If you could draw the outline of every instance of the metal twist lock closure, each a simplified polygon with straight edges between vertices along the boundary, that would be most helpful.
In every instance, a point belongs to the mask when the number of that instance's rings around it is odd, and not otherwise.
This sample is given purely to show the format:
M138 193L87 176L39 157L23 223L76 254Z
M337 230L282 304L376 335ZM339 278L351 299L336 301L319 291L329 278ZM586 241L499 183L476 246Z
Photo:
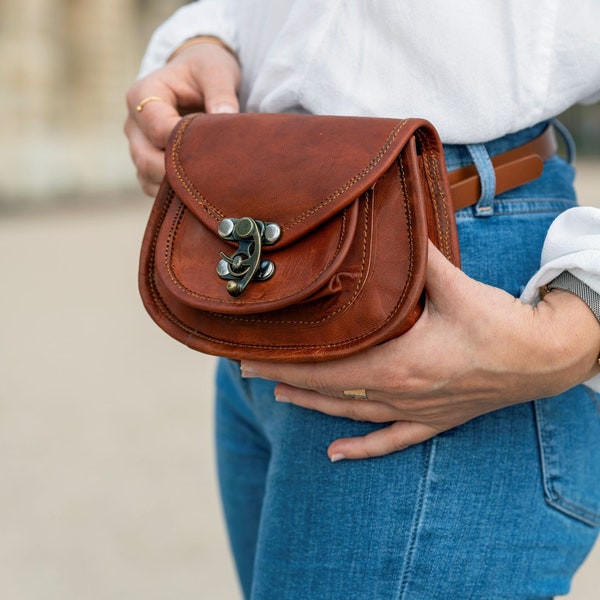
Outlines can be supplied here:
M217 273L222 279L227 280L226 289L230 295L236 297L242 294L251 281L266 281L275 273L275 266L272 261L261 258L262 246L275 244L281 238L281 227L275 223L265 222L248 217L238 219L226 218L221 221L218 227L218 233L222 239L237 242L240 247L230 256L222 252L220 253L221 259L217 266Z

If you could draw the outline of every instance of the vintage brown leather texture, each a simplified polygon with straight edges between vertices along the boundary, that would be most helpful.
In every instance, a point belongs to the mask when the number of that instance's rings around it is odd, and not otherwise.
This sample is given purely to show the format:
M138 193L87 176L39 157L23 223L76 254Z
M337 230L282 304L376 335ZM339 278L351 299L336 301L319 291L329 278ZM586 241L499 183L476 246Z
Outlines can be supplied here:
M433 126L424 120L316 116L283 114L195 115L184 117L173 132L166 153L166 175L152 209L142 246L139 286L146 309L159 326L171 336L200 352L237 359L249 358L283 361L316 361L344 357L403 334L418 320L423 308L428 237L454 265L460 265L457 236L441 145ZM225 218L278 224L282 236L272 245L262 245L261 258L271 262L275 273L266 281L250 281L243 292L232 296L216 269L222 257L231 257L241 245L219 234L218 228ZM257 250L252 244L246 254Z

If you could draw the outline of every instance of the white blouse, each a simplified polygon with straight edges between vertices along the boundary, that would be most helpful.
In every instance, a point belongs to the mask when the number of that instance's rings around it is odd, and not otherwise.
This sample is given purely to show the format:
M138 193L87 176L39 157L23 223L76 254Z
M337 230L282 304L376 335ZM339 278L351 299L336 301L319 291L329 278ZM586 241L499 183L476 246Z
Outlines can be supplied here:
M154 33L140 71L143 75L161 66L172 51L185 39L202 34L217 35L237 51L243 66L242 102L245 110L261 112L293 112L401 117L421 115L434 123L445 143L470 143L490 140L556 116L575 103L600 100L600 2L596 0L506 0L490 2L471 0L254 0L200 0L180 9Z
M139 70L142 77L163 65L175 48L188 38L205 34L219 37L239 53L243 74L240 98L243 110L255 112L291 112L400 117L425 117L435 124L444 143L475 143L491 140L556 116L572 105L600 100L600 0L508 0L483 2L475 0L219 0L199 0L180 9L154 32ZM541 268L528 285L521 300L534 304L539 298L537 290L566 269L600 294L600 209L577 207L557 218L546 239ZM600 392L600 375L588 383Z

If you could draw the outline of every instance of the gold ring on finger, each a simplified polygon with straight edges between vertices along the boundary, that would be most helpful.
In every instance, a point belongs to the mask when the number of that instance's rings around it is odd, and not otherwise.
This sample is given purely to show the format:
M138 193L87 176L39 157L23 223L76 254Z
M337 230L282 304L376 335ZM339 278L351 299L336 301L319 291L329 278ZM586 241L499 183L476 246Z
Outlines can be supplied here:
M164 102L164 99L158 96L148 96L150 97L146 97L140 101L140 102L136 107L137 112L141 112L146 104L153 101L157 101Z
M354 389L350 390L345 390L343 391L343 395L348 398L364 399L366 400L368 399L367 390L365 389Z

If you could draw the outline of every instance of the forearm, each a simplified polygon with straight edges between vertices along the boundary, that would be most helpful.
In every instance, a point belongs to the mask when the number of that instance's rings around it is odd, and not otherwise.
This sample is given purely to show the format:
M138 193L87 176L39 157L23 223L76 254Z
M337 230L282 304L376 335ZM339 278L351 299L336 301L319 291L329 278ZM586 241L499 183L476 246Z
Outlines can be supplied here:
M527 285L520 299L529 304L536 304L540 299L540 291L564 272L570 273L588 287L592 293L600 294L600 209L588 207L576 207L561 214L554 222L548 231L541 258L541 267ZM558 307L564 301L570 311L580 316L570 325L565 328L564 335L569 339L577 329L578 322L587 323L588 330L578 335L583 335L593 345L594 335L599 336L598 320L588 305L577 296L557 290L547 295L544 300ZM600 377L596 376L593 380L585 383L600 392ZM597 339L596 357L600 351L600 339ZM577 354L581 348L574 346L571 351ZM565 314L565 319L569 324L570 316ZM561 295L564 300L558 300ZM576 337L573 342L578 342Z
M600 372L600 322L587 303L574 293L558 288L554 288L544 294L544 298L536 307L542 316L549 316L554 326L548 333L553 339L549 340L541 339L540 344L550 343L554 349L552 360L556 361L568 382L573 384L584 383L596 389L600 383L597 376Z

